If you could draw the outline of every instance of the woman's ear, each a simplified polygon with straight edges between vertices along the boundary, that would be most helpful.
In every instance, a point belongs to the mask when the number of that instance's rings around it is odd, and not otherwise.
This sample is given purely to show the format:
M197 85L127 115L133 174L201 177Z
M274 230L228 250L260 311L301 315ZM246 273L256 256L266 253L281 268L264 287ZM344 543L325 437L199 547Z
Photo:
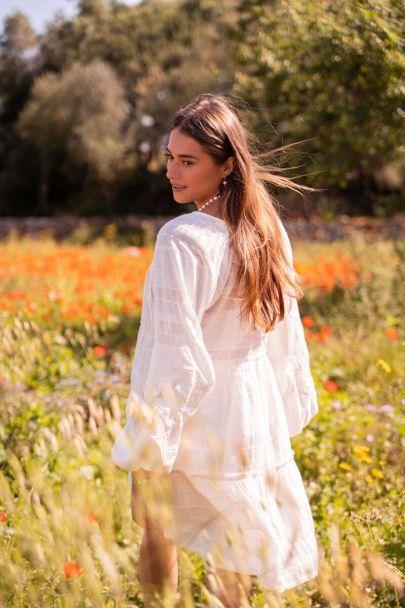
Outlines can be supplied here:
M226 177L227 176L234 170L235 166L235 160L234 156L229 156L225 162Z

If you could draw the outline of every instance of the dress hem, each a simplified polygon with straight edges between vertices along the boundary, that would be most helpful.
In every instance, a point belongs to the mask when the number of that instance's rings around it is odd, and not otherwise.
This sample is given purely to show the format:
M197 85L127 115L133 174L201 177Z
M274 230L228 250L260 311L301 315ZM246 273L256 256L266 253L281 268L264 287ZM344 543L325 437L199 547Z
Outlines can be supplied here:
M296 570L296 576L289 576L287 580L284 583L280 582L274 583L270 581L266 582L267 577L266 573L250 572L242 571L240 568L231 570L233 571L242 574L254 577L257 579L257 584L265 590L281 593L288 590L293 589L303 584L312 580L318 576L319 570L319 562L311 560L311 568L308 567L304 572L301 568ZM199 554L204 561L206 561L205 552L197 543L191 542L187 542L177 546L183 549L187 549ZM176 544L176 541L168 535L165 536L175 544Z

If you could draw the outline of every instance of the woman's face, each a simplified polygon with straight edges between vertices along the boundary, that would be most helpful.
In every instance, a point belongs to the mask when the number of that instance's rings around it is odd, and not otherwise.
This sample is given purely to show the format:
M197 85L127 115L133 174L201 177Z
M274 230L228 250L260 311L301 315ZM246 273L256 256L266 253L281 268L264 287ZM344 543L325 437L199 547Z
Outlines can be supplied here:
M200 206L210 198L216 194L222 181L231 171L233 167L231 156L224 164L219 165L215 164L213 159L196 140L176 128L171 131L167 148L167 177L171 183L173 195L176 202L183 204L193 201Z

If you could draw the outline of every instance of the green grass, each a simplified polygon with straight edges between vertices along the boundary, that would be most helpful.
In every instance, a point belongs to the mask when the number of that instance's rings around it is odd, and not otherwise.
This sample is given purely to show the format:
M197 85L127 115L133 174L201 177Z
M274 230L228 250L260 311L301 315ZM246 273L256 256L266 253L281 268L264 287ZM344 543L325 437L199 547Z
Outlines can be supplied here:
M14 608L143 606L138 570L138 554L142 530L132 522L126 474L110 461L110 448L122 420L139 320L132 315L120 315L116 309L100 324L62 320L55 315L46 321L38 314L19 309L13 314L0 310L0 511L4 514L0 523L0 606ZM328 244L294 243L295 259L308 263L321 253L329 257L343 251L355 260L359 270L359 284L350 288L334 287L329 293L315 286L306 288L300 311L314 320L313 334L327 324L332 330L323 341L308 339L313 374L317 385L320 410L309 426L292 443L309 497L321 554L321 568L317 580L284 594L266 593L255 583L249 600L252 607L399 607L403 601L404 537L404 351L403 313L404 291L404 244L357 240ZM186 549L179 551L180 598L161 600L161 606L209 606L203 583L206 563L196 554ZM63 564L78 562L81 574L66 578ZM45 244L24 239L19 247L29 247L33 255ZM7 290L25 287L19 276L7 280ZM95 355L94 346L103 342L110 345L104 356ZM323 386L327 380L334 380L338 390L332 393Z

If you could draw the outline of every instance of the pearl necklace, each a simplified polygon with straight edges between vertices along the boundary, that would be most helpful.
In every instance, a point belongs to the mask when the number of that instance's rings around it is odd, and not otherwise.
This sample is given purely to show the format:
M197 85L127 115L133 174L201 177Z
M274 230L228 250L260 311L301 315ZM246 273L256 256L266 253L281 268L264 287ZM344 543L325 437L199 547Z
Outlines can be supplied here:
M221 198L221 194L220 196L219 194L212 197L201 206L198 210L198 211L202 211L205 207L216 200L220 199Z

